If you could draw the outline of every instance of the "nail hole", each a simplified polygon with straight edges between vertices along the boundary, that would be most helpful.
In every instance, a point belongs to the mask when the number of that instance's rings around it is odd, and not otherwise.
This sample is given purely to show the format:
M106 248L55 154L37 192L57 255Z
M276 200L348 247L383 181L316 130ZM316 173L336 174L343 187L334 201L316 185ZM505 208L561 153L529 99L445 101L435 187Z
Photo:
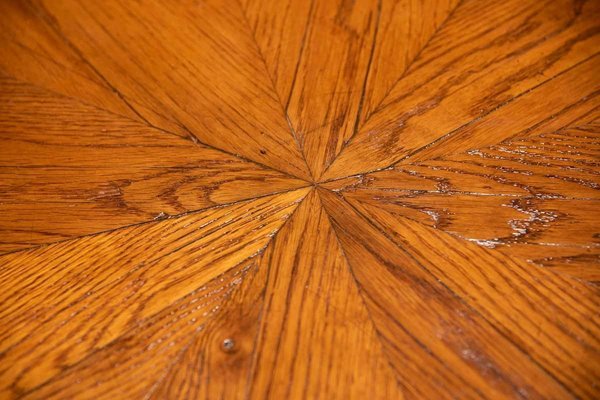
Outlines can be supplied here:
M230 352L234 350L235 344L234 340L230 338L227 338L223 341L222 345L222 349L226 352Z

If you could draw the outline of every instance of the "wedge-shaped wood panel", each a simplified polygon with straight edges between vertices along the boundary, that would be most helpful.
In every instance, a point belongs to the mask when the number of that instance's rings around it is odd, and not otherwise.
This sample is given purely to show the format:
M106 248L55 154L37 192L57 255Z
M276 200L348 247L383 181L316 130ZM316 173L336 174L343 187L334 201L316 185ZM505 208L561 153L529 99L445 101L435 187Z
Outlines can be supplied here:
M458 8L421 55L421 59L395 87L384 106L367 121L323 176L327 179L384 168L436 141L455 135L457 131L471 129L478 119L490 114L487 119L495 118L494 133L487 137L498 142L514 132L514 125L535 124L590 95L597 90L593 71L598 70L600 61L594 55L600 50L596 23L598 12L598 2L585 3L581 8L565 6L572 1L526 2L466 1ZM473 18L474 7L484 12L479 16L475 25L466 21ZM499 115L511 116L518 112L526 118L503 120ZM465 28L468 24L473 27L465 38Z
M267 194L305 186L306 182L140 124L75 102L8 78L2 78L0 82L0 138L2 145L0 156L0 250L9 251L160 218Z
M326 214L320 205L314 190L298 208L294 215L265 252L262 268L269 271L269 281L266 291L260 334L257 340L256 359L252 380L251 398L335 398L358 399L369 397L376 399L401 398L402 394L359 293L348 265ZM286 349L294 349L294 355L288 353Z
M301 154L289 130L283 111L238 4L230 1L210 0L198 5L191 2L130 4L112 1L102 3L70 1L60 3L49 1L44 3L49 17L54 19L57 27L79 50L84 58L98 70L148 123L213 146L304 178L309 176Z
M595 383L600 377L599 372L600 333L597 309L599 304L595 289L577 281L566 279L540 268L535 268L496 251L483 248L471 243L466 243L452 236L402 217L396 217L373 204L351 201L356 207L392 240L406 252L415 268L424 268L429 274L493 324L498 331L511 340L534 361L576 395L583 398L593 398L596 391ZM529 382L536 382L536 388L544 385L530 377Z
M19 394L34 388L96 351L104 347L140 323L230 268L261 252L308 191L302 190L205 211L183 217L120 230L54 245L41 249L5 255L0 260L1 311L0 322L4 328L0 337L2 364L0 372L3 396Z

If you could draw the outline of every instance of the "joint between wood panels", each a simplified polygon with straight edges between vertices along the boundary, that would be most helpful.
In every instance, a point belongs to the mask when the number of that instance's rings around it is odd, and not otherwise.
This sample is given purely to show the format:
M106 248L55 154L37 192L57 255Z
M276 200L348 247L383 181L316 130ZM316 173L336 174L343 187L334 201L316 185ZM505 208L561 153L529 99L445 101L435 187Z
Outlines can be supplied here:
M375 223L342 196L342 200L348 205L370 225L383 235L388 240L392 243L419 266L424 271L432 277L470 311L481 318L495 331L503 337L517 349L521 353L549 377L557 383L566 393L570 394L574 399L578 397L559 379L555 375L549 371L535 359L524 349L516 342L503 332L497 328L495 324L475 308L468 303L460 296L442 281L437 279L435 275L427 268L422 264L411 254L390 237L388 233L384 231L382 227ZM502 253L505 257L510 258L507 254Z
M339 180L373 173L393 168L397 165L402 163L422 151L435 146L440 142L451 137L461 130L481 120L491 114L501 109L522 97L547 84L572 70L582 64L589 61L600 54L600 52L596 52L588 57L574 64L544 81L506 100L487 112L463 124L440 137L431 142L424 145L386 166L346 176L332 178L318 183L325 183ZM596 91L594 96L600 92ZM348 148L346 146L344 150Z
M255 32L252 28L246 13L246 11L242 5L240 0L236 0L239 7L245 23L248 30L251 34L253 43L258 54L263 64L266 76L268 77L271 84L271 88L277 98L277 101L281 107L292 136L301 155L307 169L312 182L315 182L315 177L307 160L302 146L299 140L288 113L289 100L291 97L291 93L293 90L293 84L285 106L277 89L277 88L273 77L269 71L266 60L258 43ZM297 72L300 61L300 56L299 56L293 81L295 82ZM314 0L311 0L311 3L309 11L309 18L312 13ZM301 48L301 55L305 38L304 36ZM305 30L305 34L308 28Z
M127 107L145 123L150 126L152 125L134 108L120 91L110 83L110 82L83 54L80 49L71 42L65 35L59 27L56 17L45 8L40 2L39 6L42 12L42 17L48 24L51 28L63 41L85 64L89 66L92 70L123 102Z
M459 0L456 5L447 15L442 22L434 31L424 44L406 66L400 77L397 78L393 83L386 91L381 99L375 106L368 116L365 119L363 126L370 119L372 115L380 111L381 106L395 87L408 73L410 69L413 65L420 57L422 53L429 45L433 39L445 26L450 19L454 16L455 12L464 2L464 0Z
M318 190L327 190L325 189L320 189L316 190L319 200L320 206L327 218L327 220L334 234L335 239L342 254L346 262L346 266L354 284L359 294L361 303L369 318L369 321L377 337L380 346L380 350L387 363L389 368L392 372L398 388L404 388L396 370L386 352L383 346L383 340L385 340L376 325L371 312L369 308L367 307L362 288L355 275L338 235L333 222L329 213L323 204ZM402 394L403 390L399 389Z
M340 150L340 154L349 142L355 137L359 129L359 124L363 109L368 81L371 71L373 59L377 42L380 25L382 6L382 0L378 0L377 7L377 12L376 23L368 62L363 83L356 117L353 128L352 136L345 142ZM337 157L337 155L326 167L318 178L319 179L325 175Z
M6 255L20 253L43 248L54 245L77 240L84 238L91 237L114 232L125 229L141 226L166 220L177 219L209 210L227 207L248 202L271 196L275 196L307 188L314 185L307 184L307 185L261 195L234 201L228 203L218 204L202 208L190 210L182 213L168 216L162 219L156 219L142 221L113 228L81 235L75 236L60 240L54 241L16 250L0 253L0 260Z

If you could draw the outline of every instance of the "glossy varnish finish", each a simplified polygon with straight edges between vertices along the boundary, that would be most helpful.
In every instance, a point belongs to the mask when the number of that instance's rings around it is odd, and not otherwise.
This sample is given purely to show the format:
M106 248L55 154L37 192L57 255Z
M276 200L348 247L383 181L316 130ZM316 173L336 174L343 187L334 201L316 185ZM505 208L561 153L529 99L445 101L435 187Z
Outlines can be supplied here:
M364 0L267 0L154 2L6 0L0 8L0 398L169 398L498 399L502 398L593 399L600 397L600 96L600 3L596 1Z

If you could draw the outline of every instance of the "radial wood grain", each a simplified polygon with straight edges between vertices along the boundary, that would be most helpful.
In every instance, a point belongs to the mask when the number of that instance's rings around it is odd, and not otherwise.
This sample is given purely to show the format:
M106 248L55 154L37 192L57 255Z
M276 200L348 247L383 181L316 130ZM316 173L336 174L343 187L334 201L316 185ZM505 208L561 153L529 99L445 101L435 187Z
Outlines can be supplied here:
M525 263L473 244L465 244L455 238L402 217L395 217L380 208L367 203L352 201L355 206L380 228L393 235L392 239L410 255L414 261L487 318L498 329L514 340L538 363L579 396L584 397L594 397L595 383L600 377L597 372L600 362L599 320L594 311L598 306L598 300L593 289L577 282L563 279L541 269L535 269ZM591 323L586 323L592 317Z
M323 186L342 194L345 198L361 202L448 232L487 247L505 249L515 256L592 281L600 280L600 243L598 239L598 220L600 180L597 169L600 158L600 131L598 127L598 107L598 97L594 97L543 123L492 146L472 149L460 154L435 155L433 159L419 162L419 158L430 158L418 153L414 162L409 159L392 169L327 183ZM475 140L460 140L457 136L457 142L478 144ZM481 140L487 143L488 137L480 133ZM569 121L565 127L553 130Z
M169 5L157 3L127 4L116 1L99 3L89 2L46 2L40 7L67 39L78 48L83 57L98 70L147 122L165 129L198 139L202 142L263 163L304 178L309 178L305 163L290 132L280 104L249 32L240 8L235 2L213 0L204 2L201 8L185 2ZM160 57L148 57L148 54L160 54ZM160 31L152 28L157 25L161 26Z
M0 138L3 147L0 156L0 251L9 251L160 218L166 217L225 203L305 186L305 182L140 124L58 96L9 78L0 78Z
M0 399L600 399L600 74L600 2L593 0L179 0L175 1L5 0L0 5Z
M95 351L106 346L127 331L226 270L261 251L306 194L307 188L297 191L196 213L187 216L124 229L54 245L45 248L0 256L0 283L4 289L0 295L0 301L3 305L0 316L3 329L0 340L2 396L21 394L41 384Z
M384 103L360 129L322 178L327 179L383 168L447 135L454 135L456 130L469 129L474 121L494 111L501 114L503 106L510 105L514 109L526 102L517 103L515 99L525 96L535 102L536 108L526 108L528 119L516 123L525 123L534 118L546 117L595 92L599 88L593 72L599 70L598 57L593 57L600 49L597 21L599 15L598 2L586 2L581 5L577 2L561 1L542 2L496 2L464 1L422 52L420 59L392 90ZM464 28L474 14L474 8L479 9L477 21L467 33ZM506 129L495 129L500 135Z
M262 268L269 270L269 280L265 295L265 302L257 344L251 398L334 398L359 399L367 397L386 399L403 397L389 365L367 311L361 299L346 261L325 213L314 190L298 208L294 215L265 252ZM307 357L289 357L286 348L294 348L296 353L310 355Z
M348 205L343 203L330 192L320 193L361 291L386 346L386 350L396 371L402 376L402 382L412 381L419 375L428 375L428 379L437 383L425 388L413 388L411 395L423 398L451 398L458 395L462 398L478 398L482 396L492 398L525 396L543 398L566 394L561 386L527 355L445 285L424 271L419 264L404 251L396 247L392 241L359 217ZM421 357L411 360L412 375L405 366L406 351L411 348L411 356L422 352ZM463 371L462 376L454 375L457 370Z

